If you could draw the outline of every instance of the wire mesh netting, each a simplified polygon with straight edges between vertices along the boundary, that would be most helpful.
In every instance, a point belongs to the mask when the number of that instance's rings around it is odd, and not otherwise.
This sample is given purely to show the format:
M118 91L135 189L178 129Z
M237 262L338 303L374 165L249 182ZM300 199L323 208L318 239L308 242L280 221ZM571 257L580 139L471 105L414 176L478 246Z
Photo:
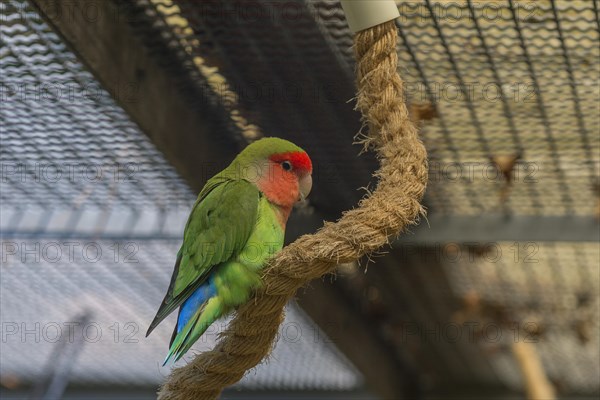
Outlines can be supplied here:
M102 232L108 220L127 221L129 229L135 227L143 210L151 210L156 216L156 226L149 229L160 233L160 223L166 220L167 212L189 207L195 196L147 138L68 49L62 41L33 11L26 2L2 2L0 64L2 71L2 106L0 110L2 133L2 223L3 231L43 231L49 227L71 233L83 225L87 231ZM135 101L135 87L124 85L120 99Z
M108 93L25 0L0 3L0 57L2 106L0 110L2 175L1 208L2 283L1 300L3 336L0 369L3 383L31 384L41 380L58 367L61 355L55 351L63 343L82 348L72 367L72 380L79 384L104 385L157 385L167 375L169 367L162 369L159 362L166 352L175 317L165 322L147 340L142 334L151 320L168 284L184 223L195 196L174 169L115 101L136 101L136 85L124 85L122 93ZM240 383L241 387L259 389L351 390L360 386L362 378L307 316L292 304L271 360L260 366ZM227 321L215 325L195 347L196 352L212 347ZM83 314L87 319L85 325L77 321Z
M454 315L454 322L461 323L465 319L478 321L482 345L493 368L506 385L516 388L523 384L521 372L515 367L511 352L509 346L520 340L532 343L538 348L543 364L549 377L560 389L572 392L591 393L599 390L600 323L596 317L600 306L598 294L600 290L600 250L597 245L588 243L539 243L499 242L474 249L467 246L460 248L451 246L447 248L444 266L453 290L465 303L461 311Z
M77 198L85 194L90 203L105 208L113 204L135 208L147 204L164 207L168 204L186 204L191 196L187 187L147 139L114 102L111 97L83 67L55 34L43 22L31 18L21 19L21 14L3 14L3 43L1 59L3 74L3 95L2 120L4 124L2 156L6 166L4 176L7 181L1 198L5 205L31 205L72 207L78 204ZM12 3L3 3L3 12L10 13ZM115 181L120 183L118 191L109 185ZM40 185L52 179L57 180L51 185ZM92 183L85 185L86 180Z
M540 216L577 215L593 218L598 206L600 94L598 80L600 41L596 1L554 1L532 2L494 1L397 1L402 16L398 19L400 72L406 83L406 92L415 120L422 125L422 135L430 155L430 179L426 200L430 214L462 215L497 214ZM279 7L267 2L255 2L250 8L234 3L155 0L145 6L157 5L164 14L180 18L191 27L178 33L197 45L194 51L214 64L227 79L238 96L239 104L269 132L291 131L290 137L312 125L301 116L315 114L323 98L307 98L306 93L328 93L323 88L346 88L353 78L352 37L338 0L291 2ZM482 297L482 302L501 308L516 321L535 321L552 327L540 347L544 362L556 366L549 372L553 379L562 380L563 389L582 392L598 391L598 348L592 345L598 336L597 323L586 326L591 341L582 344L575 329L583 318L574 298L590 296L584 314L598 310L598 265L600 261L596 243L565 244L539 243L513 243L522 255L535 246L540 256L534 265L511 261L510 244L497 244L505 256L493 264L477 257L472 264L454 263L445 269L454 299L472 292ZM484 344L479 354L463 347L465 363L455 361L438 374L468 380L475 375L487 382L499 381L513 388L521 385L511 353L501 352L482 371L469 367L477 364L478 357L492 357ZM393 301L432 304L443 301L438 289L425 279L421 279L422 290L414 290L414 297L391 295ZM316 126L321 146L333 152L325 158L337 166L350 157L328 143L332 136L318 131L328 124ZM321 111L319 122L355 118L340 106ZM356 188L361 180L353 173L337 176L336 182ZM589 368L586 373L569 373L569 366L579 356ZM272 96L248 96L254 85L271 90ZM436 362L423 355L421 365ZM453 351L440 347L440 357ZM369 171L369 163L360 165L362 172ZM301 120L288 117L299 112ZM294 102L285 97L295 92ZM422 322L417 312L413 319ZM305 75L310 64L310 76Z
M40 329L55 321L66 321L88 307L104 330L114 335L114 322L146 324L162 294L193 193L137 127L60 40L23 0L0 4L2 42L0 64L2 71L2 221L3 245L12 260L2 270L3 322L43 323ZM430 214L467 216L501 213L511 216L594 216L599 202L600 130L600 27L597 1L425 1L397 2L400 10L398 54L412 116L422 127L422 136L430 155L430 180L426 200ZM350 145L361 124L350 100L354 97L352 39L338 0L230 2L181 0L138 0L133 2L147 19L135 19L137 33L143 36L150 23L165 41L147 41L146 46L160 56L164 45L177 50L180 58L164 60L165 65L181 63L190 81L207 90L235 126L222 135L239 135L244 139L280 134L304 146L316 161L313 206L328 219L353 206L363 193L355 189L369 184L376 163L369 155L356 158L359 149ZM476 251L470 262L441 262L448 289L437 287L426 264L407 265L404 255L392 252L389 258L403 266L389 271L388 294L394 305L422 324L446 320L445 301L477 298L477 318L499 317L509 322L531 322L541 331L532 333L548 374L565 393L596 393L600 388L598 298L600 256L597 243L500 243L490 244L502 257L485 249L461 248L465 252ZM401 353L414 351L417 366L424 371L433 370L442 381L498 383L514 389L523 385L511 352L497 349L510 344L507 338L461 347L450 341L435 344L435 352L421 342L412 347L386 330L384 336ZM331 348L302 342L281 344L273 365L245 380L247 387L267 387L273 383L311 388L357 388L362 378ZM147 369L169 338L165 325L144 351L119 343L86 344L77 378L150 383L160 380L159 368ZM109 261L89 263L97 252L93 245L74 263L49 262L58 250L69 255L64 240L76 240L78 255L88 243L96 243ZM43 371L18 357L26 349L19 333L1 363L35 376ZM129 376L105 371L111 360L125 353L132 363ZM133 248L140 262L124 268L112 260L129 256ZM294 308L287 323L310 324ZM124 86L121 101L135 94L135 86ZM22 251L46 255L38 264ZM50 301L66 293L75 302ZM377 268L370 269L368 278L377 282ZM33 294L25 301L15 301L22 292ZM91 363L96 353L103 353L99 365ZM307 357L296 359L290 353L303 351ZM52 348L45 346L38 357L47 356ZM289 374L303 370L295 382ZM399 310L393 318L405 317Z
M282 20L276 5L261 2L251 3L252 11L242 2L206 2L159 0L138 0L137 4L148 13L157 13L169 21L178 21L176 31L182 42L188 45L187 51L193 56L203 59L205 65L218 70L235 96L237 107L266 134L286 137L307 150L313 159L323 161L316 165L315 177L324 183L311 191L311 202L324 213L334 216L356 204L362 194L355 188L367 185L376 166L374 158L368 154L356 159L357 149L352 146L353 137L360 128L360 124L351 104L347 102L354 96L352 71L345 69L330 52L328 43L324 42L315 21L306 17ZM290 2L291 6L301 11L306 6L301 2Z
M472 215L483 212L507 212L515 214L561 215L568 214L592 215L597 206L600 166L599 141L600 117L597 111L600 94L598 79L600 39L596 1L565 1L521 2L505 1L477 2L465 1L398 1L401 16L398 20L400 71L406 83L407 100L415 106L427 105L432 108L422 131L431 158L431 177L427 200L433 213ZM289 3L279 7L266 2L256 2L248 9L237 3L178 1L155 0L141 3L148 7L157 6L162 13L185 21L192 29L180 30L179 35L196 44L195 51L220 69L237 95L241 107L268 132L307 132L329 137L319 137L319 141L334 140L331 131L357 128L347 122L348 112L332 95L353 97L345 91L353 79L352 36L338 1L332 0ZM373 163L358 164L360 171L341 172L335 181L369 180L363 174L372 171ZM333 167L343 164L349 155L339 150L327 156ZM501 166L502 159L515 157L516 165L504 175ZM318 124L312 125L304 116L319 114ZM228 34L232 25L244 31L244 35ZM318 148L312 150L320 158Z
M498 210L501 202L500 190L505 181L493 162L494 157L515 155L520 161L512 172L514 186L507 200L510 213L551 215L570 214L593 215L599 199L597 189L600 164L599 144L600 116L598 112L600 89L598 80L600 39L597 1L551 1L529 2L497 1L428 1L398 2L401 15L397 23L401 39L399 46L400 72L406 82L408 102L430 104L435 111L434 121L425 122L422 134L430 154L432 178L428 191L428 199L432 211L450 214L474 214ZM353 65L351 34L343 21L343 12L334 1L314 1L314 5L322 24L348 64Z

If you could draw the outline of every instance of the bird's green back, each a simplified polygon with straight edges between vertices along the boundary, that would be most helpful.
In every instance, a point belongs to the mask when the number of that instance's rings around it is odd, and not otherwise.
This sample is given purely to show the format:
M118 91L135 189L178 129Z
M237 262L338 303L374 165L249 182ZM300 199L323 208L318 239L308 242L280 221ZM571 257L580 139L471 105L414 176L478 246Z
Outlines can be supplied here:
M148 334L167 316L187 299L187 297L205 281L214 267L237 256L244 247L256 223L260 193L254 185L244 180L231 180L215 177L208 182L196 201L185 228L183 243L178 253L175 267L167 293L149 329Z

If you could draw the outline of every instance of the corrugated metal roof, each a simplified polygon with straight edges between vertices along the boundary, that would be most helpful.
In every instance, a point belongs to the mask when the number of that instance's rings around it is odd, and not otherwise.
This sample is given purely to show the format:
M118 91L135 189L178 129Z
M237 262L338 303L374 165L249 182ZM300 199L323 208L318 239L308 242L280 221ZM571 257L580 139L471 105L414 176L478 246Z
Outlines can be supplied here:
M175 314L164 322L146 339L144 334L168 286L174 257L180 243L173 240L115 241L47 238L43 239L5 239L1 244L5 250L2 273L1 305L3 334L0 375L13 376L25 382L35 382L45 376L52 352L59 340L68 340L70 346L79 346L77 336L83 337L81 352L75 362L71 381L78 384L103 385L158 385L170 371L170 366L162 368L175 320ZM335 350L334 345L296 305L290 305L276 347L269 359L247 375L238 386L246 389L349 390L361 386L360 374ZM178 365L182 365L193 353L211 348L228 322L224 319L212 326ZM76 328L77 317L89 312L89 320ZM12 245L18 248L13 256Z
M189 189L146 137L69 50L57 35L23 2L2 2L2 47L0 51L0 67L2 71L2 106L0 116L3 125L1 157L4 166L2 200L3 206L35 206L72 209L84 203L100 208L124 206L134 209L148 205L159 208L187 206L192 195ZM116 95L120 101L135 101L135 84L123 82L123 92Z

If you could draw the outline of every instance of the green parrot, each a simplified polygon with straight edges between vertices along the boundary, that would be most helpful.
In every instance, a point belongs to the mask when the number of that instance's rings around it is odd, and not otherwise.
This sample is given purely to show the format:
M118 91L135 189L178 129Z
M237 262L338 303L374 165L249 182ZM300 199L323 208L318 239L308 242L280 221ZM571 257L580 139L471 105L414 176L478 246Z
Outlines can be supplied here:
M209 180L201 191L194 205L184 230L183 243L178 252L170 284L163 301L147 332L146 337L173 311L179 306L179 313L164 366L172 357L175 362L181 358L214 321L248 300L252 292L261 285L260 273L267 260L283 247L285 226L294 204L308 195L312 187L312 163L306 152L291 142L277 138L263 138L247 146L232 162L229 166Z

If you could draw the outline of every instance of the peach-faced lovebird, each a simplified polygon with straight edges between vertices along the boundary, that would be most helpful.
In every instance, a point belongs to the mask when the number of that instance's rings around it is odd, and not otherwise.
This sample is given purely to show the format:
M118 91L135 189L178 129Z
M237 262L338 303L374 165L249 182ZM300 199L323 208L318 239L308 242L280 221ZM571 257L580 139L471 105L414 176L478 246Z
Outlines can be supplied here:
M156 315L149 328L146 336L178 306L179 313L170 344L170 349L163 365L170 359L179 360L213 322L248 300L251 294L261 283L261 270L268 259L282 248L286 223L294 204L309 195L312 185L312 163L306 152L291 142L277 138L263 138L247 146L232 162L229 166L209 180L201 191L194 205L184 230L183 243L178 253L168 291Z

